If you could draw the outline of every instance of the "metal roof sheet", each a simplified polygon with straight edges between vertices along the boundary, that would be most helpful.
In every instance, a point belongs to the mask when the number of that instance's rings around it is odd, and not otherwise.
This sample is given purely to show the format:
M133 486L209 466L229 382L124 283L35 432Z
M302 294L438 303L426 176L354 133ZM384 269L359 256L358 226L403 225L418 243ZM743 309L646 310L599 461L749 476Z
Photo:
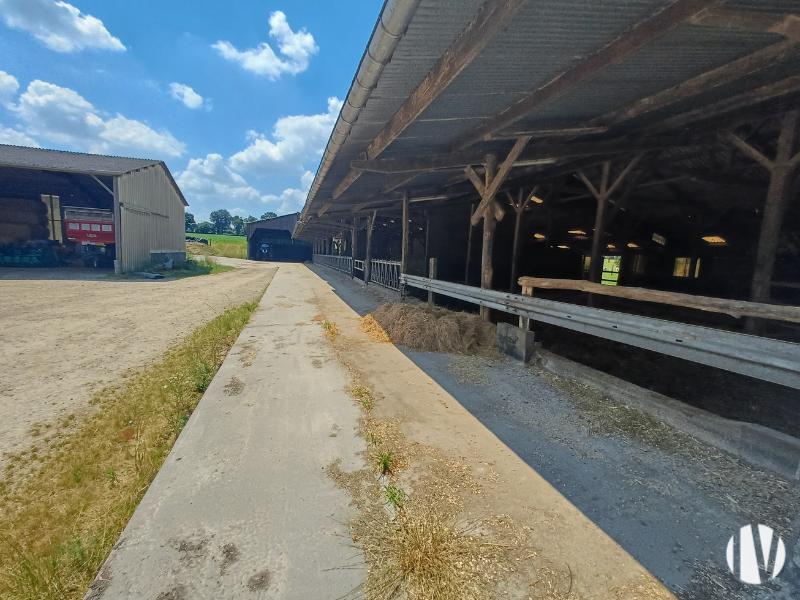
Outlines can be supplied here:
M611 42L632 27L670 4L672 0L530 0L505 29L498 33L425 110L380 153L380 158L416 158L427 154L448 152L455 141ZM515 131L546 128L575 127L751 53L782 39L778 34L754 30L682 24L530 112L506 130ZM407 29L373 87L348 136L334 149L330 144L325 154L334 158L327 169L318 173L302 215L312 220L324 202L330 202L335 189L350 171L350 162L360 157L480 9L483 0L423 0L414 12ZM622 124L616 133L625 133L627 127L669 117L799 73L800 53L795 57ZM364 172L337 200L342 201L381 196L380 191L393 175ZM763 12L800 14L800 0L728 0L725 9ZM440 170L423 175L397 190L437 186L452 178L454 170ZM472 149L483 152L507 150L513 141L486 141L475 144Z
M163 162L162 161L90 154L6 145L0 145L0 165L4 166L91 174L118 175Z

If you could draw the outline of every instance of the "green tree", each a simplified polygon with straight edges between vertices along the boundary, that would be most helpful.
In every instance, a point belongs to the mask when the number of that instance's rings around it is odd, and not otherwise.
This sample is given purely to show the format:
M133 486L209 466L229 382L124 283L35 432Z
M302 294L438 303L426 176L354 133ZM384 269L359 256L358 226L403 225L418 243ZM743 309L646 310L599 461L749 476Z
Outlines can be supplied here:
M185 212L185 231L190 233L196 231L196 223L194 215L191 213Z
M215 228L213 224L207 221L204 221L196 225L196 232L202 234L209 234L214 233Z
M276 218L277 214L273 212L266 212L261 216L261 220L271 219L272 218Z
M214 233L221 234L229 233L232 223L232 217L228 210L224 209L211 212L210 219L214 226Z
M234 229L234 234L238 236L244 235L245 223L241 216L235 215L231 217L231 222Z
M244 220L245 223L253 222L257 221L256 217L255 217L251 215L247 217Z

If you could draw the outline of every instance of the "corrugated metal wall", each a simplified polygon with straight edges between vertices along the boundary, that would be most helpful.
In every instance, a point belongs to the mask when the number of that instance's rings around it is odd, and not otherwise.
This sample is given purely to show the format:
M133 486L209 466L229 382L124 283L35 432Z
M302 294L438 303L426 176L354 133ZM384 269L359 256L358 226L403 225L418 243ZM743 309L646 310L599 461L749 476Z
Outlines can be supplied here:
M135 269L144 262L150 260L152 252L185 252L185 232L184 205L161 164L149 167L119 176L118 192L121 208L120 212L121 228L121 248L117 248L117 254L122 272L127 272Z

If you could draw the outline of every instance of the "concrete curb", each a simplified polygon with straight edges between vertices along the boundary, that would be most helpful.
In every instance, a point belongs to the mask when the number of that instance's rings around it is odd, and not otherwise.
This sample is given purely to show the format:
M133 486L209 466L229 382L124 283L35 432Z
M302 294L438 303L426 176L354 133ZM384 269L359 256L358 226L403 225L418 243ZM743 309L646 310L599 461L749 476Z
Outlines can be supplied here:
M615 400L651 415L707 444L718 448L754 466L769 470L791 480L800 480L800 439L785 434L760 425L726 419L692 406L559 356L544 350L537 350L536 362L543 368L556 375L574 379L609 396Z

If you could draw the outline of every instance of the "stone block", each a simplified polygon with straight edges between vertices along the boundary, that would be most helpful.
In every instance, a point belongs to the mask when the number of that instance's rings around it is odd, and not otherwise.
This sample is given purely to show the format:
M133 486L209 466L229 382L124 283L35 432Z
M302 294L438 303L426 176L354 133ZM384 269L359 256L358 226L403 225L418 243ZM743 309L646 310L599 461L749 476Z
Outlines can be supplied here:
M519 327L506 323L498 323L496 343L498 350L503 354L523 363L529 362L535 353L535 336L534 332L525 330Z

